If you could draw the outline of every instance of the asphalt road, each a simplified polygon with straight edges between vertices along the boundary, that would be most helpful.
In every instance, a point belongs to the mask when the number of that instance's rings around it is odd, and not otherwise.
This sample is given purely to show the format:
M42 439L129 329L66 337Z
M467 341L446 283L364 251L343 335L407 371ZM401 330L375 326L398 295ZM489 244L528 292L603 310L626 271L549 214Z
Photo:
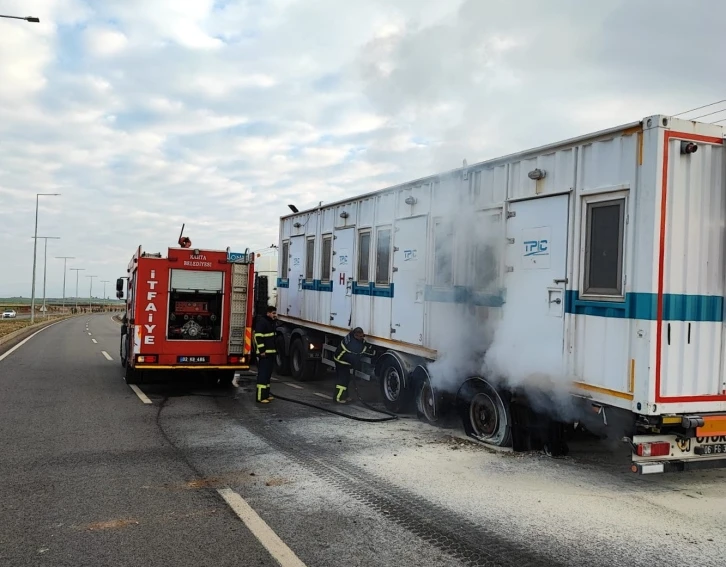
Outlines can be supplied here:
M106 314L66 320L45 329L0 362L0 566L143 565L208 566L227 565L452 567L462 565L506 566L615 565L722 565L726 543L726 475L719 471L673 477L636 477L627 473L627 459L614 448L573 447L570 458L560 460L492 452L453 436L458 431L427 426L414 418L368 424L279 399L262 408L253 403L254 379L240 375L237 387L213 391L187 383L154 384L131 390L123 381L118 358L118 325ZM336 410L329 397L333 389L329 380L300 384L279 377L273 384L273 394ZM343 409L350 416L369 419L382 417L358 405ZM363 394L371 400L375 393L366 388Z

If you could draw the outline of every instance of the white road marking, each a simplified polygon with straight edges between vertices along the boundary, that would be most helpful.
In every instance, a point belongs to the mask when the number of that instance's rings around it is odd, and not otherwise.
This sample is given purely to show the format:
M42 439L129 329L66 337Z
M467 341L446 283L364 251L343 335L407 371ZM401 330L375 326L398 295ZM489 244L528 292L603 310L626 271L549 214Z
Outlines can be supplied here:
M88 332L88 335L90 336L93 334L90 332Z
M283 384L298 389L304 389L304 387L296 384L285 382L283 382Z
M133 384L130 387L144 404L151 404L153 403L144 393L139 387Z
M37 331L28 337L23 340L19 343L0 356L0 362L9 356L9 355L29 341L38 334L55 325L61 322L59 321L47 326Z
M96 339L93 339L92 337L92 341L94 344L98 344Z
M111 361L114 359L105 351L101 351L104 356L107 360Z
M218 489L218 492L251 532L262 544L281 567L307 567L239 494L228 488Z
M314 392L314 395L319 396L319 397L331 400L333 399L332 396L316 392Z

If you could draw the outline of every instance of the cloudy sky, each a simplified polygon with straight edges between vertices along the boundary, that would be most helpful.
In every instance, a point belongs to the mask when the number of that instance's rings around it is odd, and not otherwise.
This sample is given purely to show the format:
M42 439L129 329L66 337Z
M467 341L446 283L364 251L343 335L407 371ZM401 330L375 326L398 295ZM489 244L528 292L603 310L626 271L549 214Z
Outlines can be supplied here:
M159 252L176 243L182 222L196 247L259 249L275 243L278 219L292 202L300 209L459 166L464 158L471 163L659 113L671 114L726 98L726 0L619 0L445 0L0 0L0 14L40 17L40 24L0 19L0 241L3 245L0 296L30 295L36 192L59 192L63 196L41 198L39 236L61 236L48 244L48 296L62 294L63 262L54 256L76 256L68 265L100 277L95 282L121 277L136 246ZM75 292L75 276L69 272L69 295ZM88 281L81 276L81 295L88 294ZM703 119L726 118L726 112Z

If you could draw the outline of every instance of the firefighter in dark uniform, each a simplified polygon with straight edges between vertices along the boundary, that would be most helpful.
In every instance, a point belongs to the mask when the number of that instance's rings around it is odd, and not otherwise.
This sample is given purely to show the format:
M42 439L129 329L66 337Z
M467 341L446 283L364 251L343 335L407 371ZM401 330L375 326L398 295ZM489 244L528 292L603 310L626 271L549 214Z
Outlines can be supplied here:
M256 402L261 403L269 403L273 398L270 394L270 381L273 370L276 353L276 334L275 330L276 326L275 321L277 317L276 308L272 306L268 306L264 317L259 317L255 325L254 336L258 361L257 387Z
M335 401L339 403L347 403L349 400L349 395L348 388L352 371L359 367L361 355L373 355L373 350L365 340L365 335L363 331L360 327L356 327L343 338L336 351L334 357L337 377Z

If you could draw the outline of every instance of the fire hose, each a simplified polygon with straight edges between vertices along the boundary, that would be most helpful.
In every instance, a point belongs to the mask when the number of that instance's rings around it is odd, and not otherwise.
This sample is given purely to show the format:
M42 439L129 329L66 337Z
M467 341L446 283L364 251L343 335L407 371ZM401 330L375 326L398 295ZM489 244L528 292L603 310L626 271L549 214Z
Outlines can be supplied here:
M387 415L389 417L377 418L369 418L351 415L347 413L334 410L330 408L304 401L279 395L275 393L273 398L309 407L337 415L346 418L358 421L372 423L379 423L402 418L396 414L384 410L378 409L373 407L363 400L358 389L357 378L354 373L352 383L357 399L363 406L373 412Z

